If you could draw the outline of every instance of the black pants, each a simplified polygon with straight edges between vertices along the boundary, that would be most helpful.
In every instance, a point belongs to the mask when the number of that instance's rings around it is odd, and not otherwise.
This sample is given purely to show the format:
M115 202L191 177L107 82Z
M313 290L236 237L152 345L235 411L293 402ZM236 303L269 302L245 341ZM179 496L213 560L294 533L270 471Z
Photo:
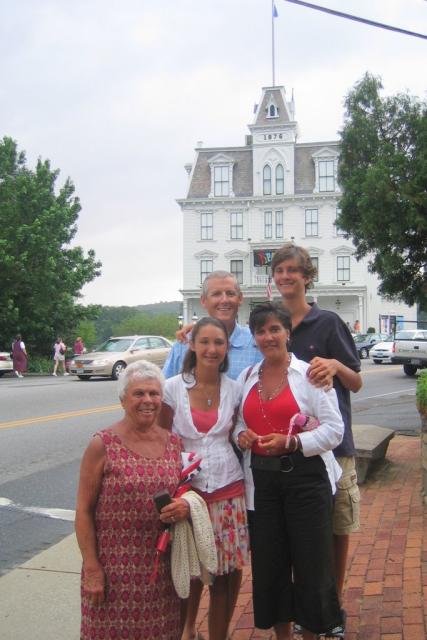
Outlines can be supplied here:
M332 494L329 480L323 459L319 456L306 458L299 452L292 455L290 464L284 465L288 472L256 468L258 456L253 456L252 469L255 487L255 508L251 541L253 572L253 592L255 627L266 629L280 623L294 621L315 634L323 632L341 623L341 614L336 589L333 565Z

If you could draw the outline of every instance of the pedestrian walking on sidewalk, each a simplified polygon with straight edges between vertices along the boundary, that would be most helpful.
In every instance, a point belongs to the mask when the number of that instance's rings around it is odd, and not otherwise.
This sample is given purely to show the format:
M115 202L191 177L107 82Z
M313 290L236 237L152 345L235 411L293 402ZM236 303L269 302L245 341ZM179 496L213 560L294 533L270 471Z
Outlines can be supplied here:
M13 367L15 374L18 378L23 378L23 373L27 370L27 365L28 357L25 345L23 341L20 333L18 333L15 338L12 344L12 351Z
M57 369L60 364L63 371L64 376L70 375L66 372L65 363L65 356L67 348L63 341L61 337L58 337L54 345L54 357L53 355L54 363L54 369L52 375L57 377Z

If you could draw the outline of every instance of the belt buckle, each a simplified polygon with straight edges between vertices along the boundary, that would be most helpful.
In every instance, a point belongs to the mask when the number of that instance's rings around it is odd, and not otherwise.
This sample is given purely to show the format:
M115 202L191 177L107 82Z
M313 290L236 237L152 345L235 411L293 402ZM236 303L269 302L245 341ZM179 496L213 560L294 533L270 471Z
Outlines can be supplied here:
M293 471L294 467L291 455L283 455L285 456L280 456L280 472L284 473L288 473L292 471ZM283 468L283 464L285 461L290 465L289 468Z

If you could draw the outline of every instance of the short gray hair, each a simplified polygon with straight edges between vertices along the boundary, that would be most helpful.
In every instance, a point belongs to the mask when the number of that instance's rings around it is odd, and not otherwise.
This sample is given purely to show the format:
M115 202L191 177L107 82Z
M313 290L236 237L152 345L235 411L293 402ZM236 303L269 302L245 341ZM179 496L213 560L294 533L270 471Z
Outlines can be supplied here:
M131 364L124 369L120 375L118 381L118 394L121 401L126 394L129 384L136 380L155 380L159 382L161 389L162 398L164 393L165 378L159 367L153 363L145 360L140 360Z
M202 295L206 297L208 294L208 285L210 279L220 279L231 278L234 282L236 290L239 295L241 294L241 290L240 285L235 276L231 273L227 271L223 270L217 270L208 274L205 278L202 285Z

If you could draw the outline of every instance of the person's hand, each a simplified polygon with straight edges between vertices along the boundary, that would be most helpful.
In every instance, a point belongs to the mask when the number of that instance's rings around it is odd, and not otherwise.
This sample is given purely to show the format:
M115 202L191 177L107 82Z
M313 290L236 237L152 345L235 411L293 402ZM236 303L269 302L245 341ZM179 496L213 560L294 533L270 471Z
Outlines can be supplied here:
M83 590L93 605L97 606L103 603L105 599L105 574L101 563L89 564L84 563L84 569Z
M193 327L193 325L189 324L184 326L175 333L176 338L178 342L185 344L188 342L187 336L191 331Z
M240 432L237 437L239 449L244 450L251 449L253 443L257 441L258 437L256 433L248 429L247 430Z
M272 433L267 435L258 437L258 446L265 451L268 456L277 456L288 455L295 452L298 447L298 440L296 436L292 436L288 437L287 435L275 433Z
M163 523L168 524L173 524L188 519L190 513L190 509L189 505L185 499L181 498L176 498L178 499L173 499L171 503L162 508L160 515L160 519Z
M333 386L333 379L338 370L338 362L334 359L330 359L315 357L310 362L310 366L307 372L308 380L316 387L322 388L326 391L329 391Z

